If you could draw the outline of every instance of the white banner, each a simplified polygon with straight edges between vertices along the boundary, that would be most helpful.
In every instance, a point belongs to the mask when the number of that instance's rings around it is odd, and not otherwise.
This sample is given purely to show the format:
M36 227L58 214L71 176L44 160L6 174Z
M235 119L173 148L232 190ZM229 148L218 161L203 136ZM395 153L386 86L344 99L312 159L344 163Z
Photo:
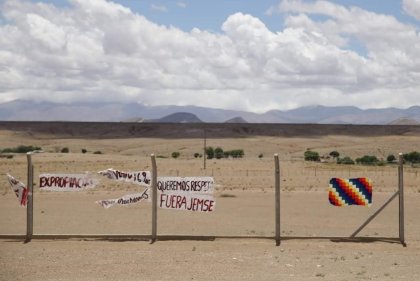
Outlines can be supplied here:
M27 202L28 190L23 183L19 181L12 176L8 174L7 175L8 181L13 191L16 195L19 201L21 206L26 206Z
M133 183L145 186L149 186L151 182L151 173L150 171L146 171L126 172L117 170L110 168L108 169L103 171L99 171L98 173L112 180L124 181Z
M39 186L41 190L56 191L76 191L94 188L99 181L95 179L88 174L40 174L39 178L40 182Z
M196 194L212 194L214 191L214 179L211 177L159 177L157 180L157 188L160 192L165 193L173 193L182 194L186 193L191 194L195 193Z
M212 195L197 194L179 193L160 193L158 199L159 208L168 209L185 210L189 211L198 212L213 212L215 208L215 201Z
M122 197L116 199L112 199L96 201L98 204L105 208L109 208L116 204L125 206L138 203L144 200L146 200L150 201L149 189L147 189L142 193L140 193L125 195Z

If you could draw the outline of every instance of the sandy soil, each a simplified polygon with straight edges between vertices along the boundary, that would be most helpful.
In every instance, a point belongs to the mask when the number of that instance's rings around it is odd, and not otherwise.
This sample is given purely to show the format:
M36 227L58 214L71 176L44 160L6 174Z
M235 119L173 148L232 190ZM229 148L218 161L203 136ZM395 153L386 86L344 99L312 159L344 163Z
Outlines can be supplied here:
M330 163L308 163L303 161L303 153L308 147L325 155L334 150L354 158L369 154L385 158L389 154L419 150L419 135L373 137L323 136L314 138L296 137L291 138L261 137L207 140L207 145L227 149L243 148L246 158L238 160L207 160L205 170L203 158L194 158L193 153L202 151L203 143L200 139L162 139L156 138L102 139L59 138L52 136L0 131L0 148L13 147L19 144L42 146L46 153L34 155L35 179L42 173L75 173L88 171L93 173L111 167L123 170L150 169L150 153L157 154L158 176L213 176L216 182L216 212L208 214L194 213L158 209L158 234L273 237L274 233L274 169L273 154L278 153L281 160L281 222L282 244L277 248L273 239L217 239L213 241L158 241L152 245L146 241L36 240L26 244L16 239L0 239L0 280L260 280L420 280L420 274L420 203L419 168L406 166L404 175L405 191L405 234L408 248L393 240L380 238L398 238L398 203L396 199L358 235L378 239L374 241L345 242L334 239L316 239L316 237L348 237L397 190L397 167L390 165L381 167L343 166ZM94 190L72 193L40 192L35 185L34 202L34 234L151 234L151 204L144 202L128 207L114 207L106 210L95 204L96 200L114 198L143 189L135 186L103 180ZM0 158L0 234L25 234L26 209L19 206L4 177L7 172L22 180L26 181L26 155L15 155L12 159ZM329 205L326 191L330 177L353 177L366 176L372 179L374 187L373 207L337 207ZM170 159L172 151L180 151L180 159ZM69 154L56 153L64 147L71 149ZM82 148L89 150L85 155L80 152ZM98 155L91 152L100 150L104 154Z

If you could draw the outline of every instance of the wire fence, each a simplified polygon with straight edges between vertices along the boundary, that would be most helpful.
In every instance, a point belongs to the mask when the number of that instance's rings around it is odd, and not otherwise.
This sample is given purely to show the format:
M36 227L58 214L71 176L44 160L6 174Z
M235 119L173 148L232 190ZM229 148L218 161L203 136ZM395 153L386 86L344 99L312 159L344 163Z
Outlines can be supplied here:
M142 157L119 155L108 157L101 155L46 154L33 155L34 179L33 234L66 234L71 233L83 235L149 235L152 231L152 209L150 203L144 202L128 207L116 207L109 209L104 209L94 202L99 200L117 198L129 193L140 192L145 188L122 182L115 182L101 178L96 172L109 168L115 168L126 171L149 170L153 167L148 157ZM246 159L227 159L208 161L204 170L201 159L157 159L157 176L189 177L194 176L212 176L215 181L216 212L209 214L159 209L157 215L159 235L225 236L247 236L270 237L275 236L274 164L272 159L265 158L257 161ZM334 177L369 177L373 182L376 202L379 206L384 203L391 193L398 190L398 166L348 166L325 163L311 163L300 161L282 161L280 163L280 185L282 192L281 206L282 214L282 236L318 237L329 236L347 236L373 211L368 208L350 208L336 209L328 204L326 192L329 180ZM3 176L8 173L22 180L26 178L27 166L26 157L18 156L11 159L1 160L0 165L1 179L0 234L17 233L25 233L26 212L13 199L14 195ZM39 174L46 173L90 173L101 179L96 188L86 191L61 193L40 191L38 187ZM391 204L364 235L373 237L383 235L390 237L396 235L394 224L398 222L398 205ZM406 166L404 177L405 192L418 193L418 169Z

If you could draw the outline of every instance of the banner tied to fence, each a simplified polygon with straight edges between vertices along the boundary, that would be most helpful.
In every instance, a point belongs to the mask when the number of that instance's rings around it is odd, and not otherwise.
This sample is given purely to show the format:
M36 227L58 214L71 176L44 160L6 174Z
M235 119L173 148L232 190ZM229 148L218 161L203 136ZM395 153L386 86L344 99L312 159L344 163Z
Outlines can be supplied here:
M143 193L138 193L125 195L119 198L115 199L101 200L95 202L98 203L98 204L107 209L115 205L119 205L126 206L138 203L142 201L146 200L150 201L149 188L145 189Z
M332 178L329 185L329 201L332 205L337 206L353 205L370 206L372 203L372 184L369 178L354 178L350 179Z
M145 186L149 186L151 182L151 172L149 171L144 171L126 172L117 170L110 168L109 169L97 172L100 174L112 180L123 181L129 182Z
M40 183L39 186L41 190L56 191L78 191L93 188L98 184L98 180L94 179L90 174L84 173L86 174L40 174L39 179Z
M215 199L213 198L214 186L214 181L212 177L159 177L157 181L157 188L159 192L158 201L159 208L168 209L183 210L197 212L213 212L215 208Z
M11 175L7 174L7 178L9 183L10 184L13 191L17 197L19 201L21 206L26 206L27 202L28 190L26 186Z

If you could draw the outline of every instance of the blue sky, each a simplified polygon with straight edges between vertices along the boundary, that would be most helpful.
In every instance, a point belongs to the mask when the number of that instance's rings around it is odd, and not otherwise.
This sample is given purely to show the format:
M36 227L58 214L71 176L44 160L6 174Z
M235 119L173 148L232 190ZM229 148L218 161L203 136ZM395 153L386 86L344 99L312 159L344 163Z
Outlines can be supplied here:
M114 2L130 8L134 12L142 14L152 21L164 25L172 25L182 29L188 31L195 27L216 32L220 32L220 27L229 15L239 12L251 14L259 18L273 31L279 31L283 26L282 15L278 13L273 15L268 15L267 12L270 8L279 4L279 0L215 0L211 1L207 0L181 0L177 1L153 0L114 0ZM332 2L349 7L356 6L373 12L391 15L404 22L413 23L413 19L405 14L401 7L401 1L395 0L338 0ZM40 2L51 3L55 5L65 7L71 5L68 0L31 0L32 3Z
M225 1L181 0L169 1L159 0L0 0L0 103L18 99L43 100L57 102L89 102L99 100L113 102L134 102L157 105L195 105L262 112L273 109L292 109L300 106L319 105L331 106L352 105L362 108L407 107L420 104L420 1L416 0L341 0L337 1L289 0L229 0Z

